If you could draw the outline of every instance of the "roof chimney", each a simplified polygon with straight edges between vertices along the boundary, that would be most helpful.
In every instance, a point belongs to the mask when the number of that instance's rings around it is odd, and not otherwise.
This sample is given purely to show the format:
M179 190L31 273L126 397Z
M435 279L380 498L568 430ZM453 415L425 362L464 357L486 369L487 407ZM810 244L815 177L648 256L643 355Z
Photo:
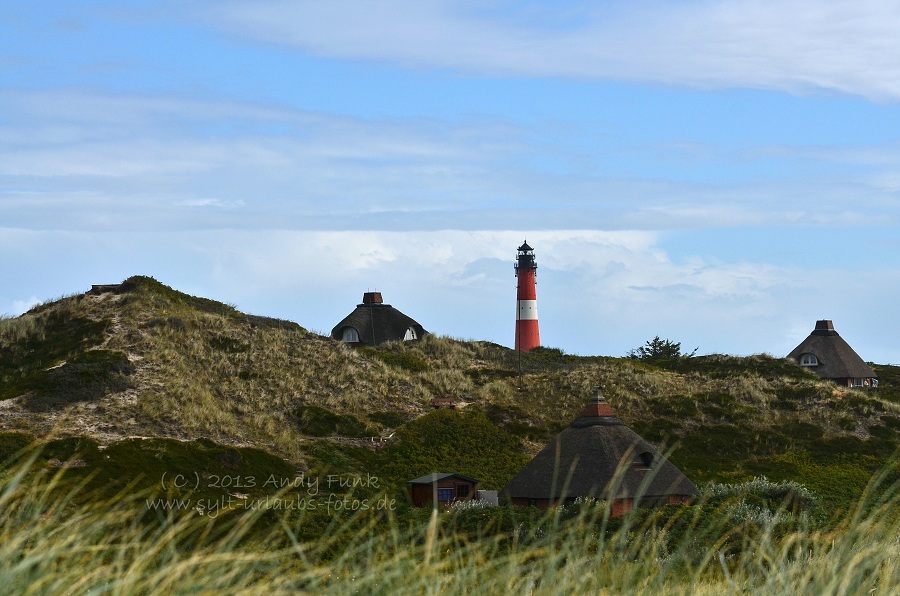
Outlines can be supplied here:
M831 320L818 320L815 326L815 330L820 330L833 331L834 327Z
M365 292L363 296L363 304L369 305L370 304L382 304L383 302L382 294L379 292Z
M613 417L613 412L611 406L602 398L602 389L599 385L594 387L596 393L589 401L582 411L582 417L587 417L591 418L596 417Z

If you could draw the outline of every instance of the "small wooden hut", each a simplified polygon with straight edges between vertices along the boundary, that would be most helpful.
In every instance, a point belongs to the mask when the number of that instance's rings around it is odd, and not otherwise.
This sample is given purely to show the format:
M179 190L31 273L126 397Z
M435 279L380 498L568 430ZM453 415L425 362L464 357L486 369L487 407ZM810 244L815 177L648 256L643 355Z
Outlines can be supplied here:
M450 473L432 473L409 481L412 504L416 507L427 507L433 504L436 495L439 505L446 508L454 502L463 501L469 501L477 498L478 494L477 487L479 481L463 475Z

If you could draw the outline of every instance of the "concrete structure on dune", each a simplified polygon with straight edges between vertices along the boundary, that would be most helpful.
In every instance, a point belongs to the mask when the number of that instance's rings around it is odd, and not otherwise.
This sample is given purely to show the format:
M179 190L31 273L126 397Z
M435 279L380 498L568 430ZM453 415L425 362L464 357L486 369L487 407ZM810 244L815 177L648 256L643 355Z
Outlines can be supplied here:
M584 408L582 415L552 441L514 478L501 491L501 495L514 505L544 508L572 502L580 496L610 500L612 515L622 515L636 506L661 506L673 503L685 503L698 492L694 484L653 446L638 435L613 414L611 406L604 401L598 386L596 394Z

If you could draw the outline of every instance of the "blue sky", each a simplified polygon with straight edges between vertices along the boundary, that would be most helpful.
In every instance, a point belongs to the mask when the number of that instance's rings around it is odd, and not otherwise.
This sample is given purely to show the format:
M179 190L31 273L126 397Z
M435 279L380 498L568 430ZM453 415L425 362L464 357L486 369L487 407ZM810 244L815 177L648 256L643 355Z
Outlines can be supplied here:
M291 319L314 331L327 332L371 289L439 335L513 344L515 304L514 250L526 236L538 258L538 300L543 343L577 354L622 355L658 334L705 353L785 355L811 331L817 319L828 318L865 360L899 364L900 240L900 6L880 1L834 2L828 0L635 2L383 1L98 2L2 2L0 26L0 312L16 316L35 303L141 273L193 294L230 302L247 312Z

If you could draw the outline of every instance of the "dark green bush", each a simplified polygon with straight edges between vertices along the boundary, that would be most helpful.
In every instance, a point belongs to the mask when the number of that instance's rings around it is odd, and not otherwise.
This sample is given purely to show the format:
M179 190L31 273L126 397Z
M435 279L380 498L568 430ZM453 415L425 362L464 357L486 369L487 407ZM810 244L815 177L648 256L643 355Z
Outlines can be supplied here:
M380 411L369 414L368 418L372 421L390 428L395 428L405 422L405 418L401 413L394 411Z
M70 360L78 354L101 344L111 321L96 321L81 317L73 317L63 312L47 311L39 316L35 325L36 332L26 337L9 342L0 342L0 400L16 397L34 389L46 375L46 371L66 360Z
M227 353L240 353L248 351L250 347L247 343L241 341L230 337L217 335L210 338L209 343L212 348Z
M516 371L508 369L490 368L471 368L463 371L475 384L482 385L495 381L513 378L517 376Z
M887 439L889 440L895 438L898 431L885 425L874 425L870 427L869 426L868 431L871 436L882 439Z
M800 442L815 441L819 439L823 436L824 432L821 426L799 421L790 421L776 426L772 429L778 433L789 438L794 442Z
M375 431L369 428L362 422L352 415L344 415L336 414L326 409L316 406L300 406L295 412L295 417L302 433L313 437L323 437L334 435L349 437L365 437L374 435Z
M479 488L486 489L501 489L530 459L522 453L522 445L518 438L491 423L485 414L472 405L461 411L449 410L436 410L407 423L397 430L399 440L393 443L382 452L388 477L399 483L433 472L459 473L483 481Z
M838 422L838 426L843 430L849 431L853 431L857 428L858 424L857 419L850 417L842 417Z
M34 443L35 439L33 435L27 433L14 431L8 431L4 432L0 432L0 467L12 458L21 453Z
M548 429L535 424L531 417L521 408L514 405L501 406L501 405L488 403L483 406L484 413L491 422L509 433L522 438L532 440L546 440L561 429Z
M128 377L134 372L134 367L123 352L108 350L89 350L75 356L63 365L53 368L33 377L30 384L33 390L25 399L23 404L26 409L37 412L44 412L62 408L72 403L97 400L110 393L121 392L132 386Z
M886 415L881 417L882 424L888 428L896 430L900 430L900 417Z
M384 351L373 348L363 348L358 351L364 354L374 357L391 366L412 372L424 372L428 370L428 364L420 358L408 352L392 352Z

